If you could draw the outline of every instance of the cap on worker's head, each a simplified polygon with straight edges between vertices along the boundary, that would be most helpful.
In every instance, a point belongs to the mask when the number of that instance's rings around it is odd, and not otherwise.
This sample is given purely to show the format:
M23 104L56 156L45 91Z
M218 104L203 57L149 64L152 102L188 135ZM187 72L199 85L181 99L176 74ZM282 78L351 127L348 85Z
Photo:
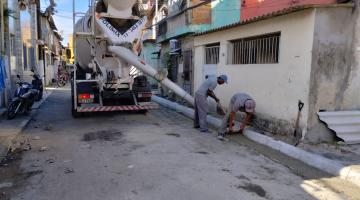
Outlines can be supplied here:
M227 85L228 82L228 77L225 75L220 75L218 78L222 79Z
M245 102L245 111L248 113L253 113L255 110L255 105L256 107L255 102L255 101L251 99L247 100Z

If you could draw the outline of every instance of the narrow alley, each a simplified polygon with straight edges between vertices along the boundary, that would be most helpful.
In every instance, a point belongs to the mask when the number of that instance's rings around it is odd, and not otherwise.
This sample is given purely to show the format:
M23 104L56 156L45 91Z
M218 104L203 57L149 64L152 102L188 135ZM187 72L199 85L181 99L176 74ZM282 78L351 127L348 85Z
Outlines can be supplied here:
M80 0L0 0L0 200L360 200L360 0Z

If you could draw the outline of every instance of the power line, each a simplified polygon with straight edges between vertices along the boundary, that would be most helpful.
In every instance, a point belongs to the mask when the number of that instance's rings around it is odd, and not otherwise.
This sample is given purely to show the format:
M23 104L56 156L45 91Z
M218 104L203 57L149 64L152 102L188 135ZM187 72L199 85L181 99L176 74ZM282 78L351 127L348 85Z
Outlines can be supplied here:
M72 19L70 20L74 19L70 16L60 15L56 14L53 16L67 19Z

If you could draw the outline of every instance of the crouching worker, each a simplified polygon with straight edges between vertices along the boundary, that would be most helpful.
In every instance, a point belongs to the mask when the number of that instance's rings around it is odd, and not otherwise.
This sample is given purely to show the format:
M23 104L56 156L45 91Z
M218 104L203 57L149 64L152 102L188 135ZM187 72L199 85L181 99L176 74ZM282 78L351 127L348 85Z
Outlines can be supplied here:
M201 85L195 94L195 109L194 124L194 128L200 128L201 133L202 132L210 132L207 125L206 119L208 110L208 106L207 97L209 96L213 98L216 102L219 102L219 100L213 92L217 85L221 85L225 83L227 83L227 79L228 79L226 75L222 75L218 77L212 76L208 77Z
M250 121L253 114L255 110L255 101L248 94L242 93L238 93L232 96L228 110L222 121L222 123L219 129L218 134L218 139L220 140L224 140L225 135L227 131L227 127L229 127L229 133L234 133L233 127L236 114L237 111L244 112L246 113L246 116L243 122L241 123L239 133L242 133L245 127Z

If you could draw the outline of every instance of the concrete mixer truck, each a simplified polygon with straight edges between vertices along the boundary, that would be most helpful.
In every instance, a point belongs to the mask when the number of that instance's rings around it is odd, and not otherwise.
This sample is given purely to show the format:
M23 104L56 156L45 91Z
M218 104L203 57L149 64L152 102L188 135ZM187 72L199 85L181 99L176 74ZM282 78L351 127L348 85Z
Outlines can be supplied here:
M145 27L147 23L147 13L141 9L142 1L136 0L90 0L90 6L88 11L79 18L76 9L75 0L73 0L74 14L74 50L75 56L73 76L71 84L72 98L72 112L75 117L84 112L102 112L136 110L144 113L149 109L154 109L159 106L151 101L152 92L146 76L137 74L132 74L131 70L135 68L160 82L189 103L194 104L194 98L186 92L180 87L168 79L166 73L159 72L138 57L142 48L142 43Z

